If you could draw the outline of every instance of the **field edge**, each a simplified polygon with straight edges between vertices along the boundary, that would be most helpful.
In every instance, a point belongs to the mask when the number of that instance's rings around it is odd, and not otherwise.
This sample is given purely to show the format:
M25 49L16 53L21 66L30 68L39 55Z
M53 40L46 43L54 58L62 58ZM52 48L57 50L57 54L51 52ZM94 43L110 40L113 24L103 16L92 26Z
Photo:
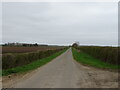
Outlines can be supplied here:
M6 70L2 70L2 76L7 76L11 74L21 73L25 72L36 69L48 63L54 59L62 54L66 51L68 50L66 49L63 50L58 52L48 57L41 59L38 60L26 65L17 67L15 68L8 69Z
M79 52L74 48L72 48L72 53L74 60L75 60L79 63L80 63L86 66L90 66L101 69L107 70L116 71L117 69L117 72L120 68L120 66L116 65L114 65L107 63L104 62L89 55L83 52ZM85 57L86 59L89 61L85 61ZM93 59L92 63L90 60L92 60ZM81 55L82 55L82 56L81 57ZM83 59L84 59L84 60L83 61Z

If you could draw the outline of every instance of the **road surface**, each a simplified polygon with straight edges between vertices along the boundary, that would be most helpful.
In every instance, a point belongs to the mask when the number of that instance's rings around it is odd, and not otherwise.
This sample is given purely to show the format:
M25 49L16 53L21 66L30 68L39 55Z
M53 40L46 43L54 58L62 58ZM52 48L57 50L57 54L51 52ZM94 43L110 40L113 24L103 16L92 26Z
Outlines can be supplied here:
M118 74L117 72L113 72L97 69L92 67L84 66L74 60L72 55L71 48L64 53L53 60L47 64L43 66L36 70L38 71L36 72L28 78L17 83L13 85L13 88L103 88L108 87L117 88L118 86Z

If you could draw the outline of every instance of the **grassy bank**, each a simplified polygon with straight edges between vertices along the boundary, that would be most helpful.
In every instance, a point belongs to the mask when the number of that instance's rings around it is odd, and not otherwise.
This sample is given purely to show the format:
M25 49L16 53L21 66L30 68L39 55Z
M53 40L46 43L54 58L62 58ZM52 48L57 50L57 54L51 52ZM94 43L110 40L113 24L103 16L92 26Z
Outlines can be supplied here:
M114 65L107 63L104 62L89 55L83 52L76 52L78 51L73 48L72 51L74 59L79 62L86 65L93 66L98 68L109 69L116 69L120 68L120 65L119 67L116 65Z
M104 62L112 64L117 65L119 64L120 66L120 62L118 62L118 60L119 56L120 56L118 52L120 51L120 49L118 47L114 47L108 46L110 47L106 46L80 46L75 48L78 50L80 50L94 57L103 61Z
M9 75L10 74L16 73L27 72L27 71L35 69L49 62L55 58L60 55L64 52L66 51L66 49L62 51L60 51L46 58L41 59L33 62L29 64L22 66L20 66L18 67L5 70L2 71L2 75L5 76Z

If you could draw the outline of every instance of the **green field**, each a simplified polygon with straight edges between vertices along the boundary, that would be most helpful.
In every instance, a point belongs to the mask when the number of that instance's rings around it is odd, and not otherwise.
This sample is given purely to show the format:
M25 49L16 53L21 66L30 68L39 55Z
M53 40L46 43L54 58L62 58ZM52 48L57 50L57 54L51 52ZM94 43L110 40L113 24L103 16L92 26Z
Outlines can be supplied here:
M5 70L2 71L2 75L5 76L10 75L8 74L19 73L24 72L35 69L49 62L55 58L60 55L67 50L65 49L63 50L58 52L46 58L41 59L33 62L29 64L22 66L20 66L18 67Z
M85 65L93 66L98 68L109 69L116 69L120 68L120 66L116 65L111 65L113 64L106 63L99 59L97 59L81 51L82 52L78 52L76 49L72 48L72 51L74 59L79 62Z

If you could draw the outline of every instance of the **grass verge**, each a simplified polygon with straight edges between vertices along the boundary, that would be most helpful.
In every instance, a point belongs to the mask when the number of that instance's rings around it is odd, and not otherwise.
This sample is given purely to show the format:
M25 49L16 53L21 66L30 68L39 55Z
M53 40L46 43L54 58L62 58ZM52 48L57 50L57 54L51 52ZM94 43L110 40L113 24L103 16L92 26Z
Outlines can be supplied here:
M60 55L68 49L65 49L65 50L58 52L46 58L45 58L38 60L26 65L18 67L5 70L2 71L2 76L5 76L15 73L27 72L27 71L35 69L49 62L55 58Z
M77 49L76 51L73 47L72 50L72 51L74 59L79 62L85 65L88 65L93 66L98 68L107 69L120 69L120 66L116 65L114 65L107 63L104 62L89 55L83 52L77 52Z

